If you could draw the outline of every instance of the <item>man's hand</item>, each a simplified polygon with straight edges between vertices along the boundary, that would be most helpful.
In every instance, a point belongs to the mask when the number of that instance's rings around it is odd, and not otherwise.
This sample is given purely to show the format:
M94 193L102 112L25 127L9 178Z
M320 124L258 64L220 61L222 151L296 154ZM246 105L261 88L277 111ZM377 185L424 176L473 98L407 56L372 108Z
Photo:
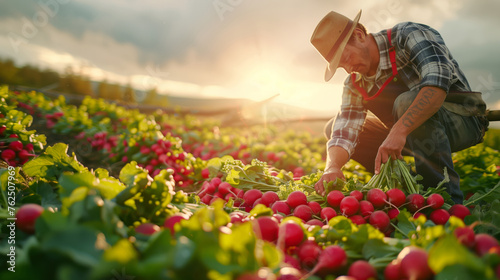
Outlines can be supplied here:
M382 163L386 163L388 161L389 157L394 160L395 159L403 159L402 151L406 143L406 135L398 133L391 131L379 148L375 160L375 169L374 171L376 175L380 172L380 167Z
M315 189L318 194L322 196L326 195L325 194L324 184L323 181L327 183L331 181L335 181L338 178L345 180L344 174L343 173L340 169L336 168L337 169L332 169L326 170L322 176L319 180L315 185Z

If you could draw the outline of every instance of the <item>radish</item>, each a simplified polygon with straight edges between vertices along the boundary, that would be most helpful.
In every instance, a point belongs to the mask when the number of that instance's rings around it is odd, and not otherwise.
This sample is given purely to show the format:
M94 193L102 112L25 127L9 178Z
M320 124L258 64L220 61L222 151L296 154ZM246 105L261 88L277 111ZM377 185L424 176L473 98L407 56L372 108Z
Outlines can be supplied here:
M432 212L431 211L430 217L431 221L432 221L437 225L442 225L446 224L450 216L450 214L444 209L437 209Z
M294 208L300 205L304 205L308 204L306 195L301 191L292 191L294 192L290 193L286 201L287 201L287 204L292 208Z
M349 217L350 220L357 225L365 224L366 222L366 220L360 215L354 215Z
M408 210L413 213L417 211L423 207L424 205L425 207L425 199L422 195L415 193L414 193L407 196L407 201L409 202L407 206Z
M428 256L427 252L423 249L413 246L408 246L403 249L398 256L398 260L400 260L401 264L401 273L403 277L406 277L410 280L423 280L430 279L433 275L432 271L428 264Z
M390 219L392 220L396 219L400 212L401 211L397 208L392 208L390 209L389 209L387 213Z
M361 191L357 190L354 190L350 192L350 196L351 196L355 197L358 201L362 201L364 196L363 197L363 193Z
M218 187L222 182L220 178L218 177L214 177L211 181L212 184L216 187Z
M284 264L290 267L292 267L296 269L301 269L301 267L300 263L298 259L290 255L285 253L284 256L284 261L283 259Z
M307 205L299 205L294 209L293 214L294 216L299 218L303 220L303 221L307 221L311 219L313 214L313 212L311 208Z
M320 246L314 241L310 240L308 240L304 242L297 248L297 255L301 264L304 268L311 269L317 263L318 259L321 254L322 250Z
M281 224L278 231L279 235L280 243L283 242L285 247L297 246L298 245L302 242L305 236L304 232L301 226L295 222L291 220Z
M320 204L318 202L314 201L310 201L308 204L308 205L311 209L312 210L314 215L320 215L322 208Z
M388 198L388 202L398 208L403 205L406 201L406 196L402 190L395 188L387 191L386 194Z
M309 278L310 275L317 274L321 276L325 276L329 274L332 274L337 272L347 264L347 255L345 251L340 246L336 245L330 245L325 247L319 256L318 261L316 265L304 278L305 279Z
M6 161L8 161L13 159L17 156L16 155L15 151L14 151L10 149L5 149L7 150L2 151L1 156L1 158L5 160Z
M261 198L258 198L254 203L252 206L252 208L254 208L259 204L261 204Z
M475 235L475 244L474 249L477 255L481 257L486 254L487 254L490 249L494 247L499 245L499 243L495 238L490 235L483 233L479 233Z
M268 216L262 216L252 221L252 223L253 229L257 237L263 240L269 241L270 242L274 242L276 241L278 237L279 225L277 221L273 218Z
M9 144L8 148L14 151L20 151L23 149L23 145L22 142L18 141L14 141Z
M341 191L335 190L334 190L327 194L327 203L331 206L335 208L338 208L340 205L340 203L345 196L344 195Z
M370 215L369 222L371 225L383 232L385 231L389 228L390 222L389 216L383 211L381 210L377 210Z
M187 220L187 219L184 215L178 214L179 215L174 215L167 218L164 222L164 228L168 228L172 234L172 236L175 232L174 226L182 220Z
M155 233L160 231L161 230L159 226L155 224L151 223L144 223L142 224L141 224L135 228L136 233L142 234L145 235L152 235Z
M386 204L387 196L382 190L377 188L372 188L374 189L370 189L367 193L366 199L370 202L372 203L375 208L380 208L384 206Z
M414 214L413 217L415 219L417 219L421 216L425 217L427 220L427 217L424 213L420 212L418 212Z
M17 227L24 232L31 234L35 232L35 225L36 221L45 209L41 206L33 203L29 203L21 206L17 211L15 215L16 219L15 223Z
M369 216L374 211L374 207L372 203L366 200L363 200L359 202L359 212L360 212L362 216Z
M440 194L434 193L435 194L431 194L427 199L427 204L433 209L440 209L444 204L444 199Z
M233 212L229 214L230 218L230 223L234 224L239 223L241 223L243 219L245 216L240 212Z
M222 194L223 195L224 195L228 194L231 190L232 186L229 183L225 182L221 182L218 186L218 192Z
M285 216L287 216L291 214L291 210L287 203L284 201L277 201L272 205L271 209L272 209L274 213L281 213Z
M245 201L245 205L248 206L253 206L253 205L257 199L261 198L263 194L262 193L260 190L256 189L251 189L247 191L246 191L243 196L243 200Z
M349 196L345 197L344 197L341 202L339 207L342 214L346 216L351 216L357 213L359 209L359 204L358 200L355 197Z
M325 223L317 219L311 219L307 221L306 224L312 226L317 226L322 227L324 224Z
M398 280L402 279L401 266L400 262L396 260L394 260L386 266L384 270L384 279L387 280Z
M277 193L272 191L268 191L264 193L261 198L261 203L268 207L269 207L274 203L279 200L279 197Z
M469 209L465 206L461 204L456 204L452 206L451 207L448 211L451 216L455 216L463 220L465 217L471 214Z
M348 270L348 275L353 277L357 280L361 280L376 279L378 275L376 269L368 262L364 260L358 260L351 264L351 265Z
M458 241L463 245L469 248L474 248L475 242L475 234L472 228L464 226L465 227L459 227L455 229L454 234Z
M327 221L327 222L332 218L336 216L337 216L336 210L330 207L324 207L321 211L320 215L321 219Z

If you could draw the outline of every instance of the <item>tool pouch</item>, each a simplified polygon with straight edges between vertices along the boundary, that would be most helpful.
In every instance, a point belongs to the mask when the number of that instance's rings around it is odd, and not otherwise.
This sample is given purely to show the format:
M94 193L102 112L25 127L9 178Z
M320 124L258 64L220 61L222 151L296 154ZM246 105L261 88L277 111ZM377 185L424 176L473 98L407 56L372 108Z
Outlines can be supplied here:
M448 92L447 96L443 105L445 109L463 116L486 116L486 104L483 100L480 92Z

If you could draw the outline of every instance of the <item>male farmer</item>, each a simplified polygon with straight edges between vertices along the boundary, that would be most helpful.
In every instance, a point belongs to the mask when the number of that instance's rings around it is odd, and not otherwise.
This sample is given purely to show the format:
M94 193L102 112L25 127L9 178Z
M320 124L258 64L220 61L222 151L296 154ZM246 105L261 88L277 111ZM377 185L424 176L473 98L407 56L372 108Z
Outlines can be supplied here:
M424 177L420 183L425 187L434 187L444 179L444 168L451 179L445 186L455 203L463 203L463 194L459 187L459 177L453 167L452 152L464 149L481 142L488 125L485 115L486 106L479 93L471 92L469 83L438 32L428 26L410 22L400 23L389 29L369 34L360 22L361 10L353 20L335 12L328 13L318 24L310 41L327 62L325 80L329 82L339 66L349 74L344 84L341 109L338 114L324 129L328 138L326 167L323 175L315 186L317 193L324 194L323 182L345 177L340 169L352 158L377 175L381 165L390 159L402 159L402 155L411 155L415 157L416 172Z

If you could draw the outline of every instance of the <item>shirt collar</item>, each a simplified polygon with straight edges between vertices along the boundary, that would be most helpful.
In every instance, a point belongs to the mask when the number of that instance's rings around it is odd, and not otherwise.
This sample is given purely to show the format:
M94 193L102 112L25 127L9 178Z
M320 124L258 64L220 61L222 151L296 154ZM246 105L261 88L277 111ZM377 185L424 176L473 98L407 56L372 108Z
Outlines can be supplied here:
M372 34L377 44L378 49L380 54L379 63L376 74L376 78L377 78L386 73L382 73L382 71L387 70L391 70L392 72L392 67L389 56L388 52L389 48L389 45L387 36L387 32L385 30L380 32Z

